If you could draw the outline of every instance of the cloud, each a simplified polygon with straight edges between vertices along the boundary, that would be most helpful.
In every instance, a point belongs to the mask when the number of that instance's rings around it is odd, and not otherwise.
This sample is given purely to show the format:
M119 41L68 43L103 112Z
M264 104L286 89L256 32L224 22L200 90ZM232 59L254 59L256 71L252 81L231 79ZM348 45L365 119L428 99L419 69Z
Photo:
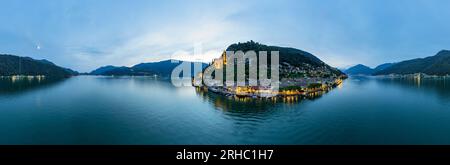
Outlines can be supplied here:
M144 30L135 33L136 35L130 36L122 41L102 48L96 47L83 47L71 50L76 61L83 63L92 63L99 66L90 67L90 69L103 65L110 65L131 66L143 62L159 61L171 58L183 60L209 62L214 58L218 57L228 44L234 40L232 36L239 34L239 27L235 27L236 23L226 19L229 15L234 14L237 10L232 10L229 14L222 13L213 17L204 17L197 19L178 20L170 22L162 22L156 25L149 24L147 29L143 28ZM195 44L201 44L203 51L200 55L193 57Z
M45 58L58 64L80 71L89 71L103 65L122 65L129 66L137 63L164 60L170 58L190 59L208 61L217 56L230 44L252 40L265 44L292 47L311 52L325 62L337 67L358 63L374 66L380 63L389 62L432 55L450 44L449 34L450 24L444 21L450 14L446 8L450 3L445 1L420 1L412 3L405 1L329 1L305 0L267 1L263 0L253 1L226 0L205 1L201 0L185 1L181 0L161 1L90 1L63 1L57 2L44 0L39 2L17 1L0 2L5 9L0 11L0 20L3 24L0 28L0 53L7 53L33 57L40 59ZM202 57L192 57L194 45L201 43L203 47ZM415 12L417 8L421 9L420 13Z

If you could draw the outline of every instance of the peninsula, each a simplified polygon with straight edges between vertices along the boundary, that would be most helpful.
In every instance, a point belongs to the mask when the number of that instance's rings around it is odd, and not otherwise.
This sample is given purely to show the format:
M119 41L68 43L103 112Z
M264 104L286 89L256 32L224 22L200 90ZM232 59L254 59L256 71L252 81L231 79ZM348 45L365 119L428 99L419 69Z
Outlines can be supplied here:
M239 43L231 45L223 52L221 56L213 61L208 67L220 67L226 65L226 51L241 51L246 52L252 50L257 52L261 51L265 51L269 52L274 51L279 51L279 80L280 84L278 89L274 89L269 87L259 86L211 86L208 87L203 85L198 88L227 96L260 98L266 98L292 96L305 96L317 94L317 92L324 92L328 91L342 83L342 80L347 78L347 75L335 68L328 65L312 54L298 49L292 48L273 46L269 46L252 41L243 43ZM249 72L247 68L245 72L247 82ZM204 75L197 75L197 77L201 77ZM193 81L196 81L195 77Z

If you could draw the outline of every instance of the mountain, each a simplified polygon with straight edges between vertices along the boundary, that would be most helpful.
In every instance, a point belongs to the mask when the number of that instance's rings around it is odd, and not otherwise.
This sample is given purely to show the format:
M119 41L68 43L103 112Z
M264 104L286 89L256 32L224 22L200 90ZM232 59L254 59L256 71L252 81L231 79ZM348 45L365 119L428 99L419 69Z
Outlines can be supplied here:
M344 69L344 73L348 74L349 75L372 75L376 72L378 72L386 69L395 64L393 63L386 63L379 65L373 69L367 66L360 64L356 65L345 70Z
M439 52L436 55L424 58L420 58L404 61L394 64L391 66L383 70L373 73L376 75L400 74L405 74L424 73L430 75L446 75L450 74L450 51L448 50L443 50Z
M376 72L386 69L391 66L395 64L393 63L386 63L379 65L375 68L374 67L374 72Z
M259 57L258 52L261 51L267 51L268 57L270 62L270 51L278 51L279 53L280 70L280 74L282 78L292 78L310 76L312 77L317 76L324 77L346 75L338 69L330 66L322 61L311 53L301 50L293 48L288 47L270 46L262 44L253 41L249 41L244 43L239 43L230 45L226 50L229 51L241 51L246 52L251 50L256 51L258 57ZM311 72L315 70L317 72Z
M121 68L120 67L109 65L108 66L104 66L96 69L90 72L91 75L104 75L108 73L106 72L109 72L117 68Z
M261 51L268 51L269 56L271 51L279 51L280 64L281 66L280 71L281 77L290 78L309 76L312 77L316 76L325 77L345 75L344 73L339 70L328 65L310 53L298 49L292 48L273 46L268 46L251 41L244 43L231 44L226 50L229 51L235 51L240 50L245 52L250 50ZM90 73L92 75L158 75L162 77L170 77L173 69L181 63L172 63L173 60L167 60L165 61L147 63L143 63L130 67L124 67L106 66L98 68ZM201 63L203 69L209 65L208 64ZM192 72L191 75L195 75L197 74ZM193 64L191 69L193 72Z
M69 77L73 75L77 75L78 73L72 70L58 66L51 62L47 60L36 60L29 57L22 57L11 55L0 55L0 76L25 75L44 75L48 77L58 78Z
M138 74L134 72L131 68L123 66L119 67L113 66L104 66L106 67L102 67L91 72L91 75L115 75L119 76L128 75L138 75Z
M118 76L131 75L138 76L153 75L157 75L161 77L170 77L173 69L185 61L171 60L164 60L166 61L154 62L146 63L142 63L129 67L121 66L123 67L111 66L111 65L98 68L90 73L92 75L114 75ZM204 63L200 63L202 66L202 69L208 65ZM191 71L192 69L191 75L194 75L193 65L191 65ZM193 64L200 64L198 63L200 62L193 62Z
M177 62L178 63L172 63L172 60L165 60L165 61L146 63L141 63L131 67L135 72L142 73L149 73L159 75L164 77L165 76L170 76L173 69L181 63Z
M374 71L375 70L367 66L360 64L353 66L343 72L349 75L372 75Z

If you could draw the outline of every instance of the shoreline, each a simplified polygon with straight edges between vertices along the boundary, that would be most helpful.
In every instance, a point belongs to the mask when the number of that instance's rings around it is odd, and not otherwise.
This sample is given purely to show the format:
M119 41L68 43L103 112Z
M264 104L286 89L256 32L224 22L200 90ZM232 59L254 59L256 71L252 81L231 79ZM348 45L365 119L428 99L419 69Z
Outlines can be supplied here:
M228 97L249 98L256 98L254 99L261 98L265 99L276 98L282 98L296 96L307 97L311 95L316 95L317 93L330 91L337 87L343 83L343 79L336 79L338 80L331 84L321 84L321 87L311 88L304 88L300 90L283 90L277 89L275 90L266 88L262 89L258 86L253 87L249 86L239 87L218 87L196 86L193 87L199 88L207 92L211 92L217 94ZM240 88L244 88L244 92L240 92L243 90Z
M450 78L450 75L430 75L421 73L418 73L414 74L399 74L381 75L348 75L351 77L365 77L382 78L389 78L406 79L433 79L431 78L445 79Z

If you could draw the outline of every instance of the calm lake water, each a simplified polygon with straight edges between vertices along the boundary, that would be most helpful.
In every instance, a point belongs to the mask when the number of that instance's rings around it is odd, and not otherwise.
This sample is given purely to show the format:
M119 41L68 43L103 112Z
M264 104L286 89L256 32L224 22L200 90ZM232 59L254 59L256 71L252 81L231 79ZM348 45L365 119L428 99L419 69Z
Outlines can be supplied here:
M419 82L412 80L385 79L365 77L350 77L339 87L315 99L301 100L282 100L272 101L250 100L233 100L214 94L201 92L192 87L178 88L173 87L170 82L147 77L124 77L120 78L80 76L56 82L29 80L20 80L0 79L0 144L450 144L450 79L423 80Z

